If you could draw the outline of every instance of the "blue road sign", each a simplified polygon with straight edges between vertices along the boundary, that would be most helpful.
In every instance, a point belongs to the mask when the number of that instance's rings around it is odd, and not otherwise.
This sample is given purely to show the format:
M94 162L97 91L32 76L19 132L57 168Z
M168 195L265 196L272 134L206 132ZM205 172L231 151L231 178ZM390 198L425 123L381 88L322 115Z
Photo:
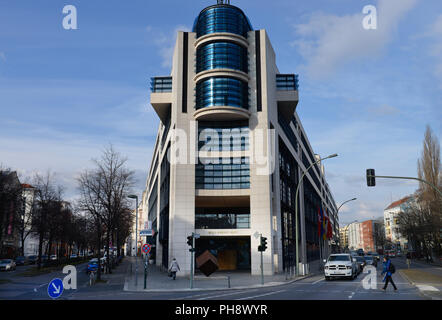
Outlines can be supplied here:
M48 294L51 298L55 299L60 297L63 292L63 282L61 279L57 278L51 281L48 286Z

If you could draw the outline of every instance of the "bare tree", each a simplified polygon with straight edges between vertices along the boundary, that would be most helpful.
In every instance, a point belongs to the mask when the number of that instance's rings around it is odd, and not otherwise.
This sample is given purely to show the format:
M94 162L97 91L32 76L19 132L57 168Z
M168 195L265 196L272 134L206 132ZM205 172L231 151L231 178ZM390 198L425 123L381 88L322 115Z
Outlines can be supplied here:
M416 194L423 220L426 222L425 229L427 233L426 235L430 240L427 254L431 254L431 249L434 249L438 255L442 255L440 232L442 229L442 200L438 192L426 184L420 183L419 188ZM431 130L430 126L427 126L423 143L423 148L420 159L418 161L418 177L427 181L442 190L442 178L440 152L440 145L438 140Z
M81 199L79 203L80 208L93 216L97 227L98 236L101 242L101 235L104 230L106 236L105 245L107 260L106 258L107 269L111 272L112 266L110 250L110 246L115 230L120 228L121 216L126 214L130 205L127 198L134 184L134 172L127 169L126 166L127 159L122 157L111 145L103 151L102 157L98 160L93 160L95 167L93 170L83 172L78 180L81 194ZM99 242L99 251L102 245Z
M377 252L378 247L382 247L383 248L386 242L385 231L384 221L383 218L381 218L375 221L374 230L374 241L376 249Z
M32 215L33 231L39 236L38 261L38 266L39 270L41 267L43 248L43 244L51 230L50 226L52 223L51 219L56 213L60 211L59 207L61 202L62 190L61 186L56 186L54 180L54 175L49 170L45 175L35 174L33 184L35 188L35 207Z
M4 238L11 240L15 239L18 223L19 225L22 209L22 188L16 172L9 169L3 168L0 165L0 255L6 254L3 249Z

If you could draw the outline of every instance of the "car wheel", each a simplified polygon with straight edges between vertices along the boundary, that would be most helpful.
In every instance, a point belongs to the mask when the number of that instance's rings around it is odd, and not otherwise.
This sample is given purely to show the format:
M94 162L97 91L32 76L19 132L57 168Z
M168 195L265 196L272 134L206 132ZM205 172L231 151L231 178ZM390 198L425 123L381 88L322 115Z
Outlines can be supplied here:
M330 277L325 276L325 280L328 281L330 281Z

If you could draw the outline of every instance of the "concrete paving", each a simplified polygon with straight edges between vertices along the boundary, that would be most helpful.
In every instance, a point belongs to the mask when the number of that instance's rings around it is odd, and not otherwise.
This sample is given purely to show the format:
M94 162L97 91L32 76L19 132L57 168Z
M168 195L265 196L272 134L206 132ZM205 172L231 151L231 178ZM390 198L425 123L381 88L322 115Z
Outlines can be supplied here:
M286 284L304 279L310 277L319 272L319 261L311 262L310 266L311 274L297 277L284 274L278 274L270 276L264 276L264 285L262 285L262 279L260 275L251 275L249 271L242 272L242 271L227 272L221 271L216 272L208 277L200 273L196 273L193 281L193 289L190 288L190 277L184 277L177 274L176 281L169 277L166 271L161 269L157 266L149 265L146 280L146 289L144 289L144 264L139 259L138 263L137 284L135 280L135 258L128 257L132 265L131 269L125 280L124 291L154 292L210 290L241 289L271 287Z

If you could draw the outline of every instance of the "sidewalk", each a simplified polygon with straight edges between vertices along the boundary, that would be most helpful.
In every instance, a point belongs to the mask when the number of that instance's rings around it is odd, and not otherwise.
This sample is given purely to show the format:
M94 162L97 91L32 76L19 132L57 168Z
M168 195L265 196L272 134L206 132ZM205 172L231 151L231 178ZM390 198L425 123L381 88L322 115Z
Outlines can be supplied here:
M226 272L222 271L216 272L209 277L202 274L196 273L193 282L193 289L190 289L190 277L177 277L175 281L167 275L167 272L163 271L157 266L149 265L146 286L144 290L144 265L139 258L138 263L138 270L137 285L135 285L135 257L127 257L128 260L131 259L132 265L132 270L129 269L125 280L124 291L139 291L156 292L179 291L202 290L217 290L240 289L246 289L258 287L264 287L261 284L261 276L251 275L250 272L240 272L242 271ZM310 274L305 276L300 276L296 278L286 279L286 274L278 274L270 276L264 276L264 286L266 287L282 285L301 280L319 273L319 260L310 264Z
M423 295L434 300L442 300L442 276L437 275L429 272L424 269L414 269L405 269L399 270L399 273L408 281L419 289Z

